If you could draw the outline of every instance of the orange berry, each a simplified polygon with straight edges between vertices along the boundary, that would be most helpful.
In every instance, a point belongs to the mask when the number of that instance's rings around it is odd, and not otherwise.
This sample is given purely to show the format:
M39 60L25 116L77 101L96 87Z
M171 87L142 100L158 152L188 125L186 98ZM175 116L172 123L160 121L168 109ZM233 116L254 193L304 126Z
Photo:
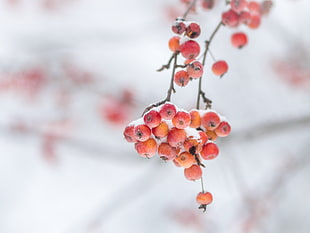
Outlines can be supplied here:
M190 153L194 155L200 152L202 148L202 146L201 141L193 138L191 138L190 137L186 139L183 144L185 150Z
M155 140L156 139L150 138L149 139L145 141L141 141L136 143L135 146L136 151L143 157L145 157L149 158L155 155L157 150L157 144Z
M175 36L171 38L168 43L169 48L172 52L176 52L180 50L180 38L179 36Z
M191 167L195 162L196 164L196 160L194 156L188 152L182 152L182 153L178 155L175 159L178 164L182 167L187 168Z
M205 132L201 131L199 132L201 143L203 146L208 140L208 136Z
M206 193L201 192L200 191L196 197L196 200L198 204L203 205L207 205L211 203L212 203L213 199L213 197L211 193L209 192L204 192Z
M153 135L157 138L163 138L167 136L169 131L169 128L166 122L162 121L164 122L162 122L156 127L152 129L152 131Z
M132 143L137 142L136 138L135 137L134 126L132 125L128 125L130 126L127 126L124 130L123 134L125 138L127 141L128 142Z
M201 157L206 160L210 160L216 158L218 156L219 152L218 146L215 143L211 142L207 142L202 148L201 152L200 153Z
M142 125L138 125L134 127L135 139L139 141L145 141L149 139L151 135L151 131L149 127L147 125L143 124Z
M208 135L208 140L216 141L214 140L216 140L218 136L215 132L216 131L208 130L206 132L207 137Z
M250 12L259 13L260 13L260 4L258 2L254 1L250 1L249 3L248 1L247 8L248 8Z
M207 112L202 116L201 120L202 126L206 128L208 130L214 130L220 123L220 118L218 114L214 112L210 111L211 112Z
M172 123L176 128L183 129L187 128L190 124L191 120L190 114L188 112L182 111L178 111L174 117L172 119Z
M261 20L261 16L257 14L252 14L251 17L250 23L248 25L249 28L254 29L258 28L260 26Z
M158 148L158 155L164 160L172 160L176 157L177 151L177 149L176 148L171 146L167 143L161 143Z
M215 130L215 132L219 137L223 137L228 136L231 131L231 128L230 124L226 121L222 121L219 125Z
M181 146L186 139L186 133L184 129L173 128L168 132L167 141L170 145L174 147L178 147Z
M195 164L188 168L185 168L184 171L185 178L191 181L194 181L200 179L202 176L202 170L200 166Z
M190 111L190 115L191 119L190 126L192 128L199 128L201 124L201 118L199 112L195 110L191 110L193 111Z

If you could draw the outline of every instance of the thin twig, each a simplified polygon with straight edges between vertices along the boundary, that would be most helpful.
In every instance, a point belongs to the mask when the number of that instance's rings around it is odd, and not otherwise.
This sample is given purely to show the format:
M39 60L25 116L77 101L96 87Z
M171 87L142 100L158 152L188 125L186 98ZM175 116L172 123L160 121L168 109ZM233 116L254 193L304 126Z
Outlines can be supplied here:
M197 0L193 0L188 7L185 13L184 13L182 18L185 20L190 11L195 5Z
M200 107L200 99L201 97L206 105L206 108L211 108L212 101L206 97L204 92L202 90L202 77L199 78L198 89L197 100L196 104L196 108L199 109ZM220 21L211 35L209 39L210 40L205 41L205 49L203 55L202 65L204 66L205 64L207 54L209 50L209 47L214 37L220 28L222 24L222 21Z

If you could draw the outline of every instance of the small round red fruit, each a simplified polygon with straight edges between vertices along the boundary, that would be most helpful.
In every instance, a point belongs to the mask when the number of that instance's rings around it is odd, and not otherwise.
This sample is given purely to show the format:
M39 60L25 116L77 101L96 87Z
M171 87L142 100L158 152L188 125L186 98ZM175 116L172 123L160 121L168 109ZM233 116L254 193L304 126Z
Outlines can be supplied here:
M199 192L197 196L196 195L196 200L198 204L203 205L210 205L208 204L212 203L213 199L213 197L211 193L209 192Z
M174 116L172 120L172 124L177 128L180 129L184 129L188 127L190 125L191 121L191 117L189 113L184 111L178 111L175 116Z
M186 36L192 39L196 38L200 35L201 31L199 24L192 22L194 23L191 23L187 26L185 34L186 34Z
M171 38L168 43L169 48L172 52L176 52L179 51L180 47L180 38L179 36L175 36Z
M231 128L230 124L226 121L222 121L219 125L214 131L215 132L217 136L222 137L224 137L228 136L231 131Z
M149 139L151 134L151 130L147 125L143 124L142 125L138 125L134 127L134 131L135 139L139 141L145 141Z
M195 164L188 168L185 168L184 171L185 178L191 181L194 181L200 179L202 176L202 170L200 166Z
M245 33L241 32L237 32L237 33L232 34L231 38L231 42L233 46L239 48L239 49L243 47L247 44L248 41L247 36Z
M186 28L186 25L182 22L178 21L173 25L172 24L172 28L171 28L173 32L180 35L185 32Z
M222 60L218 61L216 61L212 66L212 71L215 75L223 77L222 76L227 72L228 68L228 65L226 61Z
M206 160L211 160L217 157L219 153L219 151L218 147L215 143L211 142L207 142L202 148L201 152L200 153L201 157Z
M189 73L183 70L180 71L176 72L174 76L174 80L175 84L177 84L179 86L183 87L187 85L189 83L190 79L188 74Z
M161 117L159 113L160 112L154 111L156 110L152 110L148 112L147 112L144 116L143 118L146 125L151 128L157 127L160 123L161 121Z
M175 105L169 103L165 103L167 104L164 104L161 108L159 112L162 118L163 119L167 120L171 120L175 115L177 110L176 109Z
M145 157L149 158L155 155L157 151L157 145L156 141L152 138L147 139L149 140L144 141L140 141L135 144L135 148L138 153L143 157Z
M199 78L202 76L203 72L203 64L202 66L201 62L197 61L192 61L194 62L189 63L187 67L187 72L189 77L194 79Z
M223 13L222 14L222 23L225 25L232 27L237 27L239 23L239 17L238 13L237 13L233 10L229 10Z

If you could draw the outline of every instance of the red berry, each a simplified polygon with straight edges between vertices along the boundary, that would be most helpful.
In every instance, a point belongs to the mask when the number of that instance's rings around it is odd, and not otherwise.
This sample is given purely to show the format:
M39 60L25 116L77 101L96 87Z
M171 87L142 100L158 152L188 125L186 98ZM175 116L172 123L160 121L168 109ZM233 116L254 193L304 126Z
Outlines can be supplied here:
M201 152L200 153L201 157L206 160L210 160L216 158L218 156L219 152L218 146L215 143L211 142L207 142L202 148Z
M135 139L139 141L145 141L149 139L151 134L151 132L150 128L146 125L142 124L143 125L139 125L135 126L134 131L135 135Z
M193 128L199 128L201 124L201 118L199 112L195 110L191 110L193 111L190 111L191 120L190 127Z
M175 115L177 110L176 109L175 105L167 103L162 106L160 111L159 112L162 118L163 119L167 120L171 120Z
M249 24L248 25L249 28L254 29L258 28L259 27L261 22L261 18L260 15L256 14L252 14L251 16L251 20Z
M180 35L185 32L186 28L186 25L182 22L177 21L172 27L172 31L175 33Z
M188 40L180 45L180 51L183 57L187 59L191 59L195 58L199 55L200 51L200 47L198 43L197 42L192 40Z
M174 82L179 86L183 87L187 85L189 83L190 79L188 74L189 73L183 70L180 71L176 72L174 76Z
M187 67L187 72L190 78L197 79L195 78L200 78L202 76L203 72L203 65L198 61L193 61L195 62L191 62Z
M202 0L201 3L202 8L209 10L213 8L214 6L214 4L215 0Z
M232 9L233 10L238 13L240 13L247 5L247 1L245 0L231 0L230 4Z
M237 32L237 33L232 34L231 38L231 42L233 46L239 48L239 49L246 45L247 43L247 35L245 33L241 32Z
M164 160L172 160L176 157L177 151L175 147L173 147L167 143L161 143L158 148L158 155Z
M169 132L167 136L167 142L173 147L179 147L183 144L186 139L187 134L186 133L184 129L172 128Z
M202 176L202 170L200 166L195 164L191 166L192 167L186 168L184 170L184 174L186 178L187 179L191 181L194 181L200 179Z
M136 151L143 157L145 157L149 158L155 155L157 150L157 145L156 141L152 138L149 138L149 139L145 141L141 141L136 143L135 146Z
M134 126L132 125L128 126L124 129L124 130L123 134L125 138L128 141L126 142L134 143L132 142L137 142L136 138L135 137Z
M175 36L171 38L168 43L169 49L173 52L179 51L180 47L180 38L179 36Z
M239 23L246 24L246 25L250 23L251 21L251 15L250 13L246 11L242 11L239 15Z
M196 200L198 204L203 205L207 205L211 203L212 203L213 199L213 197L211 193L209 192L201 192L196 196Z
M213 130L219 125L221 120L220 119L219 115L217 113L210 111L211 112L206 112L202 117L201 122L203 127L204 127L208 130Z
M214 131L219 137L223 137L228 136L231 131L231 127L229 123L226 121L222 121L219 125Z
M190 23L186 29L186 36L192 39L196 38L200 35L201 31L199 24L195 23Z
M250 12L256 13L260 13L260 4L258 2L254 1L251 1L247 3L247 8L248 8Z
M151 128L157 127L160 123L161 121L161 117L159 113L160 112L154 111L156 110L152 110L148 112L147 112L144 116L143 118L146 125Z
M221 60L216 62L212 65L212 71L215 75L223 77L222 76L227 72L228 68L228 65L225 60Z
M237 27L239 23L239 18L238 14L234 11L233 10L229 10L223 13L222 14L222 23L228 26L233 27Z
M190 124L191 120L190 114L187 112L182 111L178 111L174 117L173 116L172 122L175 127L179 129L183 129L187 128Z

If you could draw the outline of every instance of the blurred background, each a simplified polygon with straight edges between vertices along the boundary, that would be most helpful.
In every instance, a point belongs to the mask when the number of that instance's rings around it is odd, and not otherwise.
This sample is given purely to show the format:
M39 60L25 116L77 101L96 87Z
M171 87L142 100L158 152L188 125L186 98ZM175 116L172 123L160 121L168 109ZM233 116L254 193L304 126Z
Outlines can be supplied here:
M207 95L213 102L213 108L228 119L232 126L231 136L219 140L220 157L207 163L204 172L205 189L213 193L214 201L203 214L194 200L200 189L200 182L190 182L184 178L183 170L156 157L149 160L144 159L135 152L134 147L123 139L122 131L129 122L138 118L147 106L164 98L170 82L170 70L156 72L171 56L167 43L172 35L171 26L175 18L183 14L186 8L185 4L178 0L139 1L73 0L0 0L0 233L69 233L168 232L253 233L257 232L308 233L310 228L309 176L310 136L310 65L309 0L276 0L270 13L262 18L261 26L255 30L242 26L237 29L222 27L216 35L210 49L215 59L227 60L230 70L221 80L209 71L213 61L211 56L207 57L203 87ZM202 42L210 36L220 19L222 12L226 10L225 1L219 0L213 10L204 10L199 7L187 19L200 22L203 32L197 41ZM172 96L172 101L182 108L189 110L195 107L197 81L192 81L187 88L176 88L176 94ZM230 42L230 35L236 31L242 31L248 34L249 44L240 50L233 48Z

